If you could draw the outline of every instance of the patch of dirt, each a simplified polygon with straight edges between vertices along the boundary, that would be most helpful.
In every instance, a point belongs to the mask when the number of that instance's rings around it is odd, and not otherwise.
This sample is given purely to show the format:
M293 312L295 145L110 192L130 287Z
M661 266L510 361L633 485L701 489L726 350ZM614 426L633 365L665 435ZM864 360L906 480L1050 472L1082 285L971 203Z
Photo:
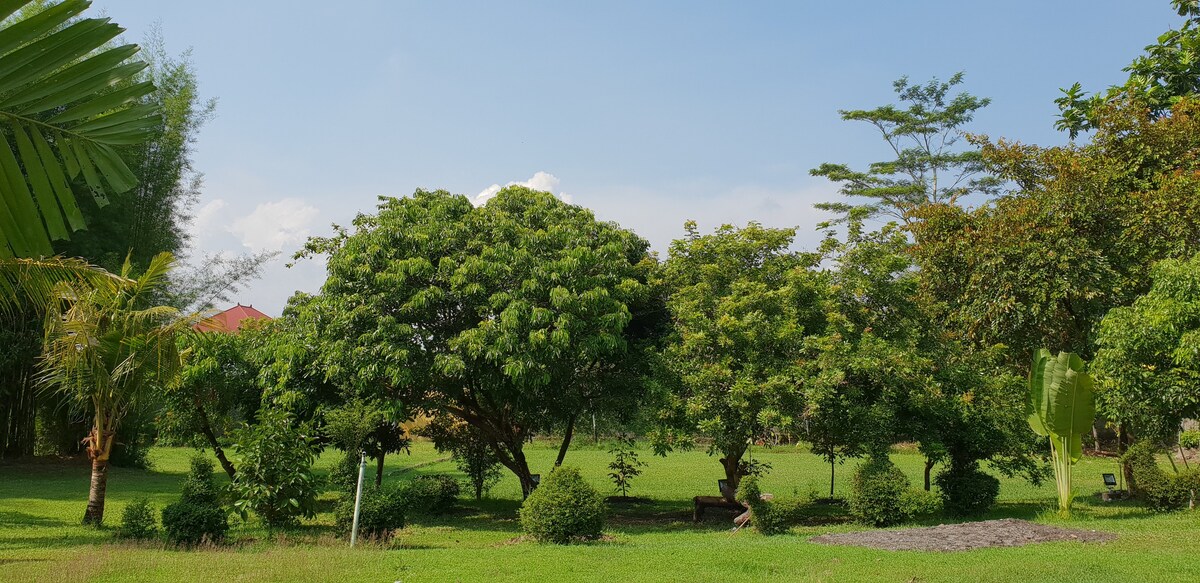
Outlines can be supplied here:
M1091 530L1070 529L1040 524L1018 519L1000 519L984 521L895 530L876 530L847 533L822 535L810 539L813 543L836 545L849 545L888 550L955 551L992 547L1012 547L1043 542L1063 541L1096 542L1102 543L1116 538L1115 534Z

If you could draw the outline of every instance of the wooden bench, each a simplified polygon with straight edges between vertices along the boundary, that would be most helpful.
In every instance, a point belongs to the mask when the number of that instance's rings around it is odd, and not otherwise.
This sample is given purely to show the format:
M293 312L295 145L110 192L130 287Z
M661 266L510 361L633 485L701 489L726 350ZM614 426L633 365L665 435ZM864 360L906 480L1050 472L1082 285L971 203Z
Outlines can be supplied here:
M693 499L694 505L693 522L701 522L705 510L709 508L720 508L729 510L733 510L739 513L745 512L746 508L743 504L736 502L731 502L720 496L695 496Z

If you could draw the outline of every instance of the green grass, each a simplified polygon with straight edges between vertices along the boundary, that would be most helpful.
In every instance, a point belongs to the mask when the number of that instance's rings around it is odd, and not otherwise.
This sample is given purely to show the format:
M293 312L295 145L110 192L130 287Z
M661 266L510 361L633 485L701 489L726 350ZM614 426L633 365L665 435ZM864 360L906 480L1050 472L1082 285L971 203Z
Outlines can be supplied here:
M1053 516L1054 484L1035 487L1020 480L1003 480L1000 502L988 518L1013 517L1117 533L1117 541L1102 545L1059 543L953 553L893 552L812 544L806 539L818 534L862 529L827 508L787 535L766 537L750 530L731 534L728 515L714 511L703 525L691 523L691 496L714 493L720 465L702 452L685 452L661 458L642 452L649 464L630 492L646 502L613 508L606 541L562 547L518 541L519 486L507 475L483 503L464 499L462 510L444 518L414 518L392 543L350 549L332 533L331 496L323 497L324 512L295 532L273 538L254 523L243 524L235 518L230 547L190 551L114 541L111 531L79 526L88 487L88 467L82 462L40 462L0 465L0 581L224 581L405 581L969 581L1200 581L1200 513L1151 514L1134 503L1101 504L1094 495L1103 489L1099 474L1116 470L1113 460L1085 459L1074 470L1079 491L1075 516L1067 522ZM163 448L153 451L154 471L114 468L110 474L105 523L115 528L123 507L135 498L146 497L159 509L176 499L191 450ZM784 495L828 488L828 466L801 449L782 447L754 452L774 467L763 482L764 490ZM387 480L405 480L421 473L458 472L426 443L418 442L410 456L391 456L387 465ZM611 493L606 466L611 457L602 448L579 447L566 458L603 492ZM530 458L535 471L547 471L556 452L550 444L531 445ZM923 458L901 452L893 458L919 486ZM838 490L845 494L853 464L839 465ZM339 454L329 453L317 465L323 472Z

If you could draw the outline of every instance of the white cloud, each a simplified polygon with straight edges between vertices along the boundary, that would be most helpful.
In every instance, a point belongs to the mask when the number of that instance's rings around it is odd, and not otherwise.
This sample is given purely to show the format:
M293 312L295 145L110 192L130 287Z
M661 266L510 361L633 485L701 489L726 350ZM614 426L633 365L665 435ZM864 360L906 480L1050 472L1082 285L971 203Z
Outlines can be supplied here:
M243 245L256 251L267 250L281 251L286 247L302 243L309 234L309 228L320 213L317 208L301 200L290 198L259 204L253 212L233 222L228 230L239 238Z
M503 186L496 184L489 186L474 197L473 202L476 206L482 205L497 194L503 188L509 186L522 186L541 191L555 193L561 181L554 175L543 171L539 171L526 181L516 182L510 182ZM572 196L558 191L555 195L565 202L572 203Z
M192 229L194 233L201 234L208 232L213 224L216 215L228 205L223 199L218 198L211 201L202 206L196 213L192 220Z

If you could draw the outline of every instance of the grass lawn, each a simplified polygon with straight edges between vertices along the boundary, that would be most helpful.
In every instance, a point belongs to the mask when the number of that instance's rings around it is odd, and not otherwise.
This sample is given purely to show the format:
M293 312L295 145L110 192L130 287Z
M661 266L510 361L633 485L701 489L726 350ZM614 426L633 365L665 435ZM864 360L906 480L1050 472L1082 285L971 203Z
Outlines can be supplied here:
M332 533L332 496L323 497L323 513L294 533L271 537L255 523L233 522L231 547L190 551L113 541L111 531L80 526L90 474L85 462L36 462L0 465L0 581L224 581L405 581L839 581L1200 581L1200 513L1153 514L1132 503L1101 504L1095 494L1103 489L1099 474L1116 470L1113 460L1087 458L1076 467L1077 509L1073 519L1063 522L1048 511L1054 503L1054 484L1034 487L1020 480L1003 479L1000 502L988 518L1012 517L1116 533L1118 540L1102 545L1059 543L952 553L897 552L817 545L807 541L814 535L865 528L844 521L839 511L814 513L812 524L793 528L789 535L766 537L750 530L731 534L728 515L714 510L703 525L691 523L691 496L714 493L720 465L702 452L677 453L661 459L642 452L649 464L630 492L647 502L614 508L608 524L609 541L563 547L516 541L521 533L516 518L520 497L516 480L508 475L481 504L464 498L462 510L441 518L410 517L410 523L390 545L366 545L352 550ZM125 504L145 496L159 509L176 499L191 450L164 448L153 451L154 471L113 468L109 478L106 525L116 527ZM773 466L763 490L784 495L828 488L828 466L804 450L784 447L754 452ZM386 480L405 480L421 473L458 472L425 442L416 443L411 455L389 457ZM606 451L584 445L571 451L566 464L578 466L595 486L610 494ZM547 471L556 452L551 444L532 444L530 458L535 471ZM922 457L898 452L893 459L920 485ZM846 492L853 462L839 467L838 490ZM323 473L340 454L330 452L317 465Z

